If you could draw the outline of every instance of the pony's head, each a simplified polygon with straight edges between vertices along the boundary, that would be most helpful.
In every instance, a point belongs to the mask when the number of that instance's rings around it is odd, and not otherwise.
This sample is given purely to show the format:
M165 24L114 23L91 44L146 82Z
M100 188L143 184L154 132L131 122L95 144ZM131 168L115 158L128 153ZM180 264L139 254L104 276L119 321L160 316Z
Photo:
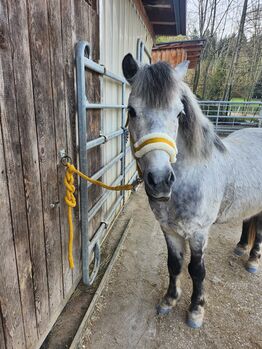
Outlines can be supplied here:
M189 62L185 61L173 68L165 62L159 62L155 64L139 66L131 54L127 54L122 61L123 74L131 86L128 106L129 118L129 129L135 157L142 172L146 190L149 196L156 199L169 199L175 176L171 163L176 161L176 141L179 136L189 156L196 157L209 155L216 138L212 125L202 113L194 96L187 85L182 81L187 71Z

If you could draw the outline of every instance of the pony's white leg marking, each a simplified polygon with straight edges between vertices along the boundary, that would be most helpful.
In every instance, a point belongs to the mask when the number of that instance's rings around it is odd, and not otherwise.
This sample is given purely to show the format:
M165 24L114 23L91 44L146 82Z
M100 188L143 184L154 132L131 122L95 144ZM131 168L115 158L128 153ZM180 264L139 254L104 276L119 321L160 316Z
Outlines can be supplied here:
M251 273L255 273L258 271L259 265L259 261L261 257L262 239L262 213L255 218L256 222L256 234L255 238L254 243L251 249L249 259L247 262L246 266L246 270Z
M184 239L180 236L176 234L171 235L164 232L166 240L168 252L168 260L169 282L169 286L165 296L157 307L157 313L163 315L168 314L177 303L181 296L180 281L178 278L182 268L184 252L185 243Z
M189 241L190 245L191 254L191 258L190 262L188 266L189 273L192 279L193 287L193 292L191 298L191 303L189 308L188 315L187 324L192 328L198 328L202 326L204 315L204 306L205 302L204 297L204 290L203 283L205 276L204 253L205 248L207 244L207 233L201 234L196 233Z

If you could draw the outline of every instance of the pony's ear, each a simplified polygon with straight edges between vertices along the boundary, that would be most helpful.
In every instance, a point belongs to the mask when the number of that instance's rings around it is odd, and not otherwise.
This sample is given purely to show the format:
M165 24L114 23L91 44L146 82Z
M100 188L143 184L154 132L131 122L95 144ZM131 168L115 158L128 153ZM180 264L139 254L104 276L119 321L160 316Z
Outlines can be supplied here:
M133 79L139 68L137 63L133 57L132 54L128 53L124 58L122 62L122 69L124 76L129 83L131 84Z
M190 61L186 60L182 62L175 67L175 77L179 80L183 80L187 72L189 65Z

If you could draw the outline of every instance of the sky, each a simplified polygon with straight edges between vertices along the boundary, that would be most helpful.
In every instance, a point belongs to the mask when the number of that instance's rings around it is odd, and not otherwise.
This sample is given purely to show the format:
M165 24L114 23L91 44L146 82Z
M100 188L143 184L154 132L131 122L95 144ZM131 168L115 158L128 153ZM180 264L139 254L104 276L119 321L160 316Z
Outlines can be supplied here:
M216 26L218 26L218 36L225 36L230 35L237 31L239 26L239 22L241 17L242 7L245 0L218 0ZM192 34L195 27L198 31L198 6L199 0L187 0L187 31L188 35ZM260 4L262 7L262 0L248 0L248 10L251 10L254 5ZM229 10L226 12L229 3L230 5ZM249 30L247 23L247 35ZM213 0L209 0L211 5ZM262 17L261 20L262 23Z

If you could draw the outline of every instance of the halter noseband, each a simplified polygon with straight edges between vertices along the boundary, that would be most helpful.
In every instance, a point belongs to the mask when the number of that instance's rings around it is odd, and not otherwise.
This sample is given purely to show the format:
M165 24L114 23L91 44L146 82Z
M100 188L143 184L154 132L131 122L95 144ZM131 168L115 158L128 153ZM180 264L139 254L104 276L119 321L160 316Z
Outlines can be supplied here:
M167 134L163 133L151 133L142 137L133 145L134 153L135 158L139 159L149 152L153 150L163 150L169 155L171 164L176 162L177 149L175 141L169 136Z

